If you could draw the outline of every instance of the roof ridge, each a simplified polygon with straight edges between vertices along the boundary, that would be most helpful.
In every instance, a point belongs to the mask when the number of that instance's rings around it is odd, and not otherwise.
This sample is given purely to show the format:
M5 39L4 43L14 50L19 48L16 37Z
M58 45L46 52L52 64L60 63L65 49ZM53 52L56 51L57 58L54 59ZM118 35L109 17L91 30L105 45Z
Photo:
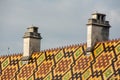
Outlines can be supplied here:
M100 43L111 42L115 42L120 40L120 38L115 38L117 39L110 39L106 41L100 41L96 43Z
M52 51L54 51L60 49L69 48L77 46L82 46L86 44L87 43L79 43L77 44L73 44L62 46L61 46L54 48L45 49L40 51L40 52L44 52L42 51L46 52L49 51L47 52Z
M14 53L12 54L0 55L0 59L1 58L12 56L21 56L23 54L21 53L16 53L18 54Z
M60 47L46 49L39 51L40 53L47 52L56 51L60 49L65 49L74 47L78 46L82 46L87 44L87 42L83 43L73 44L62 46L58 46ZM15 56L22 55L22 53L17 53L19 54L14 53L12 54L0 55L0 58L12 56ZM109 42L107 43L111 42L115 42L120 40L120 38L115 38L117 39L109 39L111 40L96 42L99 43L104 43ZM39 52L33 52L34 54Z

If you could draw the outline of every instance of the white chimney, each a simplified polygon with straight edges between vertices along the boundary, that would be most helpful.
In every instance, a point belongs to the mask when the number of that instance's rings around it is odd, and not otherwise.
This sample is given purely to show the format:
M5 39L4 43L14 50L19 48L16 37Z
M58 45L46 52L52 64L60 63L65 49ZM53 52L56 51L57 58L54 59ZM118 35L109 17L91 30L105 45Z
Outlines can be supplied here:
M38 34L38 27L34 26L29 26L31 27L27 28L27 33L26 31L23 37L23 48L24 52L23 50L23 56L22 60L24 61L29 59L30 58L32 53L35 52L39 52L40 50L40 46L42 37L41 36L39 32Z
M87 50L86 51L88 55L91 51L92 52L93 49L96 43L97 42L101 41L105 41L109 40L109 30L110 26L109 21L106 21L105 19L106 15L104 14L98 13L94 13L93 15L92 13L92 18L88 19L87 30Z

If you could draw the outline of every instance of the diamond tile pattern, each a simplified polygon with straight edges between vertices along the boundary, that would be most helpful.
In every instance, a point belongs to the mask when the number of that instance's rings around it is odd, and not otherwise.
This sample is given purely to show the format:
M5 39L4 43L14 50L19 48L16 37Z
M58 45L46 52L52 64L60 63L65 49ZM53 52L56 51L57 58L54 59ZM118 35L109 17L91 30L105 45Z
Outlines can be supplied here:
M86 44L80 45L72 45L65 47L61 48L51 49L35 53L32 54L32 58L27 62L29 63L23 64L25 63L21 61L22 55L23 54L17 54L6 56L1 56L0 59L0 80L119 80L120 78L120 40L110 40L112 41L102 42L98 42L94 48L93 52L89 55L85 55L86 48Z
M81 72L85 70L89 65L89 64L92 59L92 57L90 56L81 56L76 62L76 66L75 64L74 69L75 73L77 71L81 71Z

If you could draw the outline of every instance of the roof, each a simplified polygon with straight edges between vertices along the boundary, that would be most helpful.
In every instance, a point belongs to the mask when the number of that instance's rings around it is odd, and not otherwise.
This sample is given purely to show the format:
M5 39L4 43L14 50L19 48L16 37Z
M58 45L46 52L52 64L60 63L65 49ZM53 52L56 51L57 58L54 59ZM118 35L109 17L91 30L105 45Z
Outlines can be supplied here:
M80 45L73 45L65 47L52 49L47 50L39 52L34 53L33 52L32 57L29 61L28 64L23 64L22 60L21 62L22 56L22 54L17 54L6 56L1 56L0 59L0 80L42 80L104 80L112 79L115 80L120 79L120 39L116 40L112 40L104 42L98 42L95 46L93 52L89 55L85 55L86 48L86 44Z

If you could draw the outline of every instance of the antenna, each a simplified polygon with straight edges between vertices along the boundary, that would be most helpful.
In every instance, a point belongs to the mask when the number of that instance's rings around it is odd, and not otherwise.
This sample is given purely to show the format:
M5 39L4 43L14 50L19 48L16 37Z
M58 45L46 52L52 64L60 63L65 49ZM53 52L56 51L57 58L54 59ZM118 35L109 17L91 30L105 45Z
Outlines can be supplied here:
M8 52L6 53L10 54L10 47L8 47Z

